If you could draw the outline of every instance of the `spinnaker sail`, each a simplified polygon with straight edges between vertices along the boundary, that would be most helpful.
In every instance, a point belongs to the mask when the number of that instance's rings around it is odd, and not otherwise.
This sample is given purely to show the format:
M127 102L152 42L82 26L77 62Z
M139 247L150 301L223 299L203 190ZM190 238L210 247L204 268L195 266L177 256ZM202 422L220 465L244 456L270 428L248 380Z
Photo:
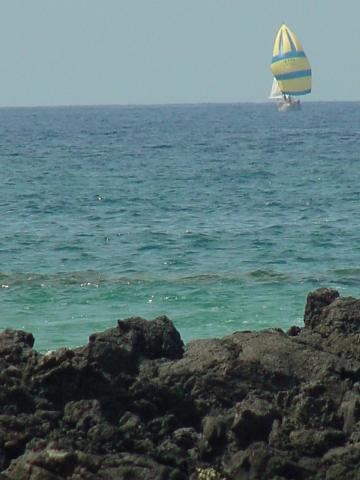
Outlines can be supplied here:
M287 25L283 24L280 28L276 36L273 51L271 70L279 86L280 91L285 95L289 95L293 96L310 94L311 90L312 76L310 64L301 44L296 36Z

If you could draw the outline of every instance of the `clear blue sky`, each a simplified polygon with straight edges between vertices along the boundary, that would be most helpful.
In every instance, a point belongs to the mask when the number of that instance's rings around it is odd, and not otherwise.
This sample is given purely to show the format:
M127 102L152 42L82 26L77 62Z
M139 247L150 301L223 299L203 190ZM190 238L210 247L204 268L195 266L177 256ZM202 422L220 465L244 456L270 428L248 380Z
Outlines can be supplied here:
M302 0L295 2L280 0L0 0L0 51L1 55L0 84L0 105L35 105L132 104L266 101L272 80L269 67L275 34L283 20L297 34L309 58L313 72L313 91L308 100L360 100L360 0Z

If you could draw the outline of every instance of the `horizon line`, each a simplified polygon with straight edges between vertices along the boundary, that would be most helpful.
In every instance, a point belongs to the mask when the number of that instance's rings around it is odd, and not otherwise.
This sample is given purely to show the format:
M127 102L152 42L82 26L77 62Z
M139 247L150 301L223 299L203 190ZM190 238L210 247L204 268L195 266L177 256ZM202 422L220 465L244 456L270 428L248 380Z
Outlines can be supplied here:
M44 104L22 105L0 105L0 109L13 109L20 108L18 109L35 108L76 108L83 107L87 108L96 107L165 107L183 106L218 105L273 105L275 101L267 100L262 101L227 101L191 102L147 103L92 103L66 104ZM359 103L360 100L339 100L335 99L329 100L308 100L302 99L303 103Z

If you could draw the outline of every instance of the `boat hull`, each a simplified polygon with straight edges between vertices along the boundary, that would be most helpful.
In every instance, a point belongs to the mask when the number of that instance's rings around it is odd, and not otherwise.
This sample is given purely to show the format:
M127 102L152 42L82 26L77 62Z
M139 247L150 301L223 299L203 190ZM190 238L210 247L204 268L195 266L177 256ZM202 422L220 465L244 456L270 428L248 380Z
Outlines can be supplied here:
M300 102L296 102L298 101L294 102L279 102L278 105L278 111L281 112L293 111L297 111L301 110L301 106Z

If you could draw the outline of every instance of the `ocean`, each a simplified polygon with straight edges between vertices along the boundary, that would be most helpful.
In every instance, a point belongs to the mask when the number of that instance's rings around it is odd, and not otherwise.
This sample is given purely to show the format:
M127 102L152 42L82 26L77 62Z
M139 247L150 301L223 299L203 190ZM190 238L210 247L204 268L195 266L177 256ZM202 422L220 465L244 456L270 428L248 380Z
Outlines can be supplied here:
M198 338L221 337L236 331L301 326L307 293L319 287L335 287L344 296L360 296L360 103L319 103L305 102L302 111L279 114L274 104L219 104L144 106L110 106L31 108L0 108L1 215L0 220L0 328L20 329L33 333L38 351L86 344L91 333L114 327L118 319L139 316L149 319L166 314L174 323L185 342Z

